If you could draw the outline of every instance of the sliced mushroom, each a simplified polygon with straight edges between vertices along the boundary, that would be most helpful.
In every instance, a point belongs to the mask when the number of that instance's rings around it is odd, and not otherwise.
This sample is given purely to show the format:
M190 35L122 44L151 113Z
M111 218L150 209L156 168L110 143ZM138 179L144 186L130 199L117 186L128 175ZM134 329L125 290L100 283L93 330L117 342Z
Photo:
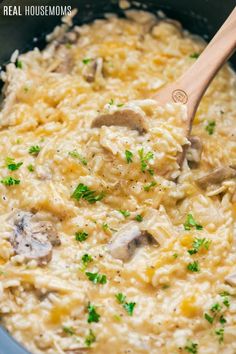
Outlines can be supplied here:
M201 159L202 150L203 146L201 141L199 137L195 136L191 136L189 139L189 140L191 144L189 148L187 149L186 154L187 161L189 162L190 167L195 168L197 167Z
M137 130L140 134L146 133L147 131L147 126L145 120L145 116L142 114L130 108L123 108L125 109L118 110L113 113L107 114L102 114L95 118L93 122L92 123L92 128L99 128L105 125L106 126L124 126L129 128L133 130Z
M236 166L223 166L225 167L220 167L216 169L202 177L197 179L196 182L201 188L205 189L209 186L215 184L219 184L225 180L227 179L236 178Z
M74 60L71 53L69 49L65 47L65 45L60 44L56 49L55 54L54 54L56 58L55 65L52 70L54 72L64 74L70 74L74 66Z
M84 66L83 73L82 73L86 81L90 83L94 82L97 79L95 78L103 77L102 68L103 70L103 59L99 57L99 58L94 59L92 60Z
M14 230L10 238L10 242L14 248L15 254L22 255L24 256L26 260L36 259L40 265L45 265L51 260L52 256L52 250L53 246L60 245L60 240L57 232L54 225L48 221L42 221L36 218L38 216L28 212L19 212L15 215L14 224Z
M236 273L233 273L225 277L225 282L229 284L230 286L235 287L236 287Z
M116 233L114 235L108 245L108 249L110 254L115 258L119 259L125 262L130 260L134 254L136 249L143 246L150 244L157 244L154 238L146 231L140 230L139 226L134 222L130 222L123 227Z

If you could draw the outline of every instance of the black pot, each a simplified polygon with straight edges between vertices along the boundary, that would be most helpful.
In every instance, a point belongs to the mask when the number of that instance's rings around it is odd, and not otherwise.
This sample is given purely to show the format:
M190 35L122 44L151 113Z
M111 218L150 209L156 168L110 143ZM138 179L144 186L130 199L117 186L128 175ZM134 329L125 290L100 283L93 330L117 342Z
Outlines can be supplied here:
M135 1L132 7L145 9L151 11L163 10L168 17L179 20L183 25L187 29L193 33L198 34L208 40L213 36L232 10L236 4L236 0L157 0L139 0ZM3 6L13 5L12 0L0 0L0 65L6 64L14 50L18 49L22 52L37 46L41 48L45 45L44 36L48 33L60 22L60 18L55 16L46 17L42 16L3 16ZM97 18L102 18L105 12L114 12L123 17L123 12L119 9L117 0L71 0L66 1L58 0L50 1L38 0L16 0L13 4L22 8L26 5L55 5L66 6L70 5L74 8L78 7L78 14L75 19L76 23L80 24L92 21ZM0 354L27 354L28 352L24 349L9 336L4 329L0 329ZM236 68L236 55L231 60L232 65ZM130 4L134 1L130 0Z

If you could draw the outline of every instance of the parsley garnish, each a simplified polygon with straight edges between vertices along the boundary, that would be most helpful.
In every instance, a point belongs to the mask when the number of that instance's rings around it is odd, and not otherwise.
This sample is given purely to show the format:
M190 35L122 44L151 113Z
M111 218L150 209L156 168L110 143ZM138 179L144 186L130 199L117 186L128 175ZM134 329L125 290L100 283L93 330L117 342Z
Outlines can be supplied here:
M30 172L34 172L34 166L31 164L27 166L27 168L29 171Z
M37 156L41 150L41 149L42 148L37 145L33 146L32 145L29 149L29 153L33 155Z
M93 282L95 284L106 284L107 282L107 280L106 275L97 273L85 272L87 273L85 273L89 280Z
M7 186L18 185L20 184L20 180L10 177L5 177L7 178L2 179L0 182L5 185Z
M92 58L85 58L82 60L83 64L87 64L91 62L92 60Z
M195 238L192 245L193 248L187 251L191 255L198 253L198 252L201 248L205 248L207 251L209 248L210 242L211 241L205 238L199 239L201 238Z
M207 312L206 314L205 312L204 317L211 325L213 323L214 319L214 317L210 316Z
M187 217L187 219L185 223L184 224L184 229L186 230L190 230L195 227L197 231L198 230L202 230L203 228L203 226L197 223L194 219L192 214L188 214Z
M15 160L15 159L8 157L7 157L5 161L6 161L6 165L9 170L12 171L18 170L23 164L23 162L16 163Z
M71 335L71 336L75 334L75 330L71 327L64 326L63 329L63 330L66 334Z
M23 63L19 60L17 60L15 65L17 65L15 66L19 69L22 69L23 67Z
M87 164L87 160L82 156L75 150L74 150L70 152L69 151L68 155L74 158L78 158L82 164L86 166Z
M226 322L227 324L227 321L223 315L221 315L219 319L219 321L223 326Z
M211 308L211 310L210 308L211 312L216 313L220 311L221 311L222 307L219 303L215 303Z
M87 267L87 265L93 261L93 260L92 256L88 254L84 254L81 259L82 262L85 267Z
M218 337L219 343L222 343L224 340L224 328L220 328L218 329L217 330L216 328L215 333Z
M191 54L190 53L189 57L195 59L197 59L200 55L200 53L195 52Z
M146 168L147 168L148 164L149 161L154 158L154 156L153 152L150 151L145 154L144 151L144 149L143 148L138 151L140 159L141 165L141 171L144 172L145 172Z
M131 151L127 150L125 150L125 155L127 163L131 163L133 160L132 161L133 155L133 153Z
M200 269L198 261L194 261L194 262L188 264L187 269L192 272L199 272L200 270Z
M87 307L88 313L88 320L87 318L88 323L97 322L95 323L99 322L100 316L96 311L96 309L94 305L90 305L92 304L89 302Z
M143 221L143 217L139 214L135 216L135 220L138 222L142 222Z
M215 131L216 123L215 121L209 121L206 127L205 128L205 129L208 133L209 135L213 135L214 131Z
M131 303L126 302L126 296L124 294L120 293L119 293L115 295L116 299L117 299L118 303L122 304L124 309L125 309L130 316L134 315L133 314L134 308L136 305L136 303L134 302L129 302Z
M223 301L222 301L224 305L228 308L230 307L230 304L228 296L231 295L227 292L222 292L224 293L220 293L220 297L221 295L223 297Z
M76 188L72 195L72 197L79 201L81 198L88 201L91 205L92 204L96 202L99 201L104 197L104 193L102 193L96 194L96 192L92 190L84 184L80 183Z
M152 181L152 182L144 186L143 189L146 191L150 191L151 188L156 186L158 184L156 182Z
M126 218L130 216L130 212L127 210L119 210L120 213Z
M129 302L131 303L127 303L123 304L123 305L124 308L131 317L133 314L134 308L136 304L135 302Z
M199 353L198 352L198 344L196 343L192 343L194 342L189 341L185 347L184 349L190 353L195 354Z
M126 298L127 297L123 294L121 293L119 293L115 295L116 298L119 303L122 304L125 302Z
M90 328L89 332L90 333L86 336L85 341L86 346L89 347L96 341L96 337L92 330Z
M88 237L88 233L84 231L79 231L81 232L77 232L76 231L75 236L76 241L82 242L86 240Z
M113 98L112 97L108 103L110 105L114 105L114 103L115 103Z
M102 226L103 230L105 231L109 230L109 227L107 223L103 223Z

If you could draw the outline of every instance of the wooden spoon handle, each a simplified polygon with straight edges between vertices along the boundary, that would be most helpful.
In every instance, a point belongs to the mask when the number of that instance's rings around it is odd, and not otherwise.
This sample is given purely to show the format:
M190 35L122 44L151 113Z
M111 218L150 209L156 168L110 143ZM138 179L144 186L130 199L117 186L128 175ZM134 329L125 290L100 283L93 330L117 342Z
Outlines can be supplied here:
M234 51L236 47L236 6L230 15L194 64L178 79L172 84L160 91L155 97L160 103L164 103L173 101L176 102L180 102L186 104L188 109L188 133L191 129L191 124L199 102L204 93L217 72Z

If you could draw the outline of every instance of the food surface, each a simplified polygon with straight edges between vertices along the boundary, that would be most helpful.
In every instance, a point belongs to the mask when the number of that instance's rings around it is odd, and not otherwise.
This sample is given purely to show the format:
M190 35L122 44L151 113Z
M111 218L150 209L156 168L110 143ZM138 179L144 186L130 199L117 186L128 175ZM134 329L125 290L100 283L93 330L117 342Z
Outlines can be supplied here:
M201 39L183 30L178 22L164 18L160 19L149 13L129 10L123 19L110 15L105 19L66 31L66 25L55 30L46 49L41 52L36 49L20 56L2 72L4 98L0 113L0 178L0 313L2 325L32 353L63 354L97 353L132 354L152 353L157 354L195 353L206 354L236 354L236 77L229 65L225 65L213 81L202 100L194 120L192 135L188 140L185 136L186 107L179 104L171 104L161 107L151 97L161 88L178 77L193 64L206 45ZM178 157L184 145L188 147L182 171L178 164Z

